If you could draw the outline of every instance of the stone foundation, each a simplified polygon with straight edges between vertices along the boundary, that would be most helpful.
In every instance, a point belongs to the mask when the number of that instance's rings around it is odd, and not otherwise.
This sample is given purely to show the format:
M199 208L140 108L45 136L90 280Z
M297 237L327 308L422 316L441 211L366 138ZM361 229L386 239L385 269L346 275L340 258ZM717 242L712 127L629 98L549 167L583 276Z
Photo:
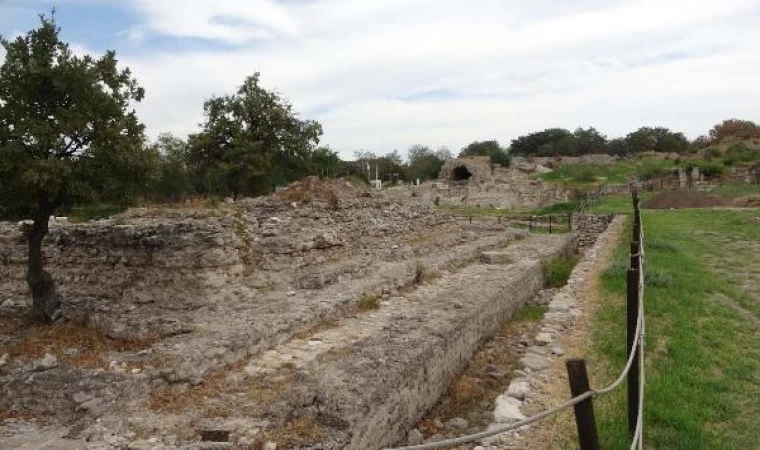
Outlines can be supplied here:
M571 220L572 230L578 234L578 245L579 249L584 249L594 245L599 235L605 231L614 218L615 214L596 214L574 213Z

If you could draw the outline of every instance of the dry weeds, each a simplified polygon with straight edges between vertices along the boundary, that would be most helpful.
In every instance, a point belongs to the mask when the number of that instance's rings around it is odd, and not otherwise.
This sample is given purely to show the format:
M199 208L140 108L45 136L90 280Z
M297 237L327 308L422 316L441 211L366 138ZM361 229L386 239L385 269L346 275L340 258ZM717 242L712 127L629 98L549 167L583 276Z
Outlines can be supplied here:
M0 353L8 352L13 359L30 360L39 359L47 353L55 355L58 360L72 366L83 368L108 368L108 362L102 356L109 352L118 352L137 351L149 348L159 339L155 338L135 339L112 339L105 335L101 330L78 323L70 321L56 323L51 325L37 322L18 323L9 331L16 336L13 343L0 351Z

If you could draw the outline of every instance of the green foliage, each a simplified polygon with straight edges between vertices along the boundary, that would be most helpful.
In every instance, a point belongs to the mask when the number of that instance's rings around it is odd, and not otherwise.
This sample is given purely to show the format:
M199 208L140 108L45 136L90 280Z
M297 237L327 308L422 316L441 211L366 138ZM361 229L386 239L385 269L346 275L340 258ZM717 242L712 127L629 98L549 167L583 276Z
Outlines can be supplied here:
M687 170L696 167L706 178L717 178L721 176L725 170L725 166L721 162L705 161L690 161L686 163Z
M537 305L533 304L526 304L515 311L510 320L515 322L537 321L541 320L548 309L546 306Z
M59 39L60 30L54 21L41 16L41 26L12 41L1 40L6 52L4 62L0 68L0 192L1 214L6 218L38 218L44 220L61 206L101 199L128 203L141 193L154 165L154 157L143 149L143 127L129 108L132 101L140 101L145 93L127 69L119 70L114 52L108 52L98 60L90 56L75 56L67 44Z
M95 220L108 219L115 215L125 211L125 207L122 205L116 205L96 203L93 203L71 208L63 210L64 215L68 216L69 220L73 222L83 222Z
M760 386L757 382L757 374L760 369L760 343L755 318L760 312L757 301L753 301L753 290L757 284L749 273L756 271L760 262L756 249L749 244L760 241L760 227L754 226L760 218L758 211L735 211L722 209L644 211L646 257L645 266L647 285L645 292L646 326L646 362L645 441L648 448L689 449L736 449L755 448L760 425L756 419L760 410ZM616 251L616 262L602 277L602 302L592 322L593 338L592 353L587 357L599 363L590 365L591 377L604 386L616 377L626 362L625 321L626 272L628 262L630 222ZM626 427L625 389L620 389L596 402L600 444L605 449L629 449L630 443ZM631 210L629 196L627 212Z
M671 174L673 169L667 165L663 165L660 161L644 162L636 169L636 175L639 180L646 181L652 180L665 177Z
M492 164L499 164L504 167L508 167L510 163L509 155L507 150L501 147L497 140L490 140L488 141L477 141L473 142L461 150L458 157L487 156L490 158Z
M564 286L567 282L571 273L577 262L577 259L562 257L543 264L542 268L546 287L551 288L556 288Z
M158 175L151 190L156 199L163 201L178 201L192 194L193 190L193 176L189 164L189 148L186 142L168 133L160 134L157 140L151 147L156 156L158 167Z
M450 159L451 155L447 149L442 149L436 152L426 146L420 145L415 145L408 150L408 155L409 165L408 174L410 181L420 179L421 181L433 179L437 179L439 173L446 159Z
M300 120L290 104L274 92L267 91L259 85L260 74L256 73L246 79L235 95L211 98L204 103L205 121L202 132L190 137L190 162L199 182L197 188L203 193L221 195L256 195L270 192L276 184L285 184L309 173L311 155L319 141L323 129L318 122Z
M751 148L743 143L737 143L728 148L723 156L723 163L728 166L734 165L740 163L756 161L760 161L760 148Z
M326 177L334 177L343 171L343 163L337 153L333 151L328 147L319 147L311 155L311 173Z

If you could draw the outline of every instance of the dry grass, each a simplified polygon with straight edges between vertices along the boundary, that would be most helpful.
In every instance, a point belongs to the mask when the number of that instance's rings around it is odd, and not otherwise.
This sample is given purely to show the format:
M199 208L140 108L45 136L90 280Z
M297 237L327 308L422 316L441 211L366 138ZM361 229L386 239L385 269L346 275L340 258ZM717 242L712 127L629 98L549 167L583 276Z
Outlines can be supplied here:
M339 206L339 199L337 193L330 187L330 183L313 178L309 178L290 185L280 192L273 195L275 199L285 202L293 202L310 203L316 200L323 200L332 209L337 209Z
M327 435L323 427L317 421L313 415L310 414L293 419L283 426L267 431L263 435L263 439L258 442L255 448L259 449L263 448L263 443L269 441L277 443L277 448L301 448L319 443L325 440Z
M84 368L107 368L109 363L101 357L108 352L116 352L137 351L149 348L156 342L157 338L121 340L115 340L108 337L100 330L74 322L61 322L50 325L39 323L17 323L11 333L17 336L15 342L3 349L0 349L0 353L8 352L12 358L26 360L39 359L47 353L53 354L61 361L72 366ZM68 352L73 349L77 351Z
M317 324L304 327L297 330L296 331L293 336L293 339L300 339L304 340L310 337L322 332L333 328L338 325L338 319L333 317L325 320Z
M427 282L433 281L441 277L441 273L437 270L428 268L421 262L417 261L415 265L415 270L414 283L418 285Z
M245 359L214 372L205 378L201 384L187 388L180 386L164 386L154 389L151 393L149 399L149 406L153 411L169 413L194 409L201 411L205 416L220 417L227 417L245 413L245 409L276 403L292 383L294 375L292 369L284 366L277 374L270 374L265 377L251 378L242 383L231 381L227 376L232 372L239 371L248 363ZM261 411L249 411L253 416ZM249 400L254 400L254 406ZM246 406L240 405L246 402Z
M373 293L364 293L357 302L356 305L357 310L361 312L366 311L374 310L380 308L378 297Z

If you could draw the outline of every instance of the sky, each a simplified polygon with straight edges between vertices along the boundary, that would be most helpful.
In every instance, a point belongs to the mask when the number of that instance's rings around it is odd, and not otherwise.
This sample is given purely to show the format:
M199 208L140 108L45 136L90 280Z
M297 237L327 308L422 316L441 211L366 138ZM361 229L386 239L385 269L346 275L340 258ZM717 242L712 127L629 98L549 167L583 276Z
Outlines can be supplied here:
M233 93L247 76L260 71L263 87L278 91L293 104L301 118L319 120L325 130L322 142L349 159L360 149L382 154L422 144L435 148L446 146L455 152L474 140L498 139L504 146L520 135L553 127L573 128L593 126L610 137L622 136L641 126L666 126L696 138L724 119L739 118L760 122L760 2L753 0L216 0L0 0L0 35L17 36L39 25L38 14L56 6L63 37L79 53L100 54L113 48L122 66L128 66L146 91L146 98L135 107L151 138L168 131L181 137L199 130L205 98Z

